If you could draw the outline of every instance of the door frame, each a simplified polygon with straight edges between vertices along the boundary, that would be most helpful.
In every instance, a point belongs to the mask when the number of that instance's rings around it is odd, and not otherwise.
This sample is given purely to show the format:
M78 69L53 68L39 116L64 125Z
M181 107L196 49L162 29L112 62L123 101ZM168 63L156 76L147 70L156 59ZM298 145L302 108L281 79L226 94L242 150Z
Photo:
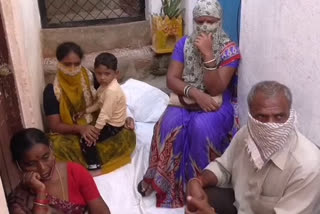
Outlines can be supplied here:
M9 214L9 210L8 209L6 200L5 193L3 188L1 188L2 186L2 181L0 177L0 201L1 213L5 214Z
M19 173L12 159L10 148L10 140L13 134L18 130L22 129L21 116L21 111L19 107L16 88L13 74L11 66L9 66L10 62L10 58L9 53L3 21L1 11L0 13L0 64L2 68L0 74L0 141L0 161L1 183L3 186L6 194L10 193L20 181Z
M39 97L39 101L41 96L34 94L44 89L44 74L43 77L43 86L40 88L34 88L37 87L33 83L35 76L40 74L35 74L33 70L38 69L42 71L42 64L36 65L40 67L35 68L30 66L30 55L26 52L25 47L28 41L24 35L24 19L23 15L24 11L19 0L0 0L0 12L2 15L2 20L4 27L11 63L16 86L22 122L24 127L34 127L43 130L43 121L40 103L35 103L34 98L35 96ZM34 0L30 0L30 4L35 4ZM41 39L39 35L39 40Z

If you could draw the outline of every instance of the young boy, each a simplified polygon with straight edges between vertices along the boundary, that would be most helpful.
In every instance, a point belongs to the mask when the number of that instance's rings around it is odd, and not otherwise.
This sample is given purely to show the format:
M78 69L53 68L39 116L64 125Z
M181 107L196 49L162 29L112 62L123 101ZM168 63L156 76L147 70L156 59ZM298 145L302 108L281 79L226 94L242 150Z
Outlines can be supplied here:
M117 80L118 71L117 68L117 58L113 54L107 53L102 53L96 57L94 65L94 69L95 75L97 80L100 85L97 91L97 98L95 102L92 106L87 107L85 111L87 113L92 113L100 110L99 115L95 124L95 128L100 132L99 141L104 140L117 134L121 131L124 126L127 115L126 110L127 108L125 95L120 86ZM82 139L82 150L86 158L89 170L96 169L101 167L100 159L97 152L95 145L91 142L85 142Z

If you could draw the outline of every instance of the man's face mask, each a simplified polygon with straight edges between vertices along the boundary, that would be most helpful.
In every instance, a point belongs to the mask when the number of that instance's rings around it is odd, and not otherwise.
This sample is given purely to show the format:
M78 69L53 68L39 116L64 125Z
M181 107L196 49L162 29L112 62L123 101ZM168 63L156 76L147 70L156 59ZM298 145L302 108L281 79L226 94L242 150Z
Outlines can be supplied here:
M271 158L276 152L280 151L283 147L288 141L290 135L295 128L296 118L296 114L294 110L290 110L290 116L285 123L264 123L254 119L250 113L248 115L248 129L250 137L247 145L249 154L251 155L251 159L254 163L257 169L261 169Z

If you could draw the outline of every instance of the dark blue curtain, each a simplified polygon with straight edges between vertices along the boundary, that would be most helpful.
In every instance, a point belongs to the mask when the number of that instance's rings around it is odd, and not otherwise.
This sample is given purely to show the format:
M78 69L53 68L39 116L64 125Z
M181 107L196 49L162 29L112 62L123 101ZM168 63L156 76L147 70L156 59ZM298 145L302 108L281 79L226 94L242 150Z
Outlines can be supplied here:
M224 15L223 16L223 27L226 33L230 36L232 40L238 43L239 43L240 26L241 8L241 0L219 0L221 5L222 6Z

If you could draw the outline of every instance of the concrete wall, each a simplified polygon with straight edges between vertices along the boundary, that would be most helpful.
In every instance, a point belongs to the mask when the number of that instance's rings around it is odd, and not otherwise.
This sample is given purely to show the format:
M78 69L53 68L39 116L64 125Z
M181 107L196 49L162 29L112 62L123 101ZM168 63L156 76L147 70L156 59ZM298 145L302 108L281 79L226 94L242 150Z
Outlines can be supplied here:
M43 47L43 53L44 57L54 57L57 45L65 41L73 41L81 45L86 53L96 52L118 48L132 48L130 49L139 48L151 44L150 19L151 15L160 14L161 6L161 0L146 0L146 17L147 21L134 22L122 24L108 25L95 26L71 28L47 29L42 29ZM192 10L196 1L197 0L186 0L181 5L186 9L185 16L185 32L188 34L192 32Z
M192 12L194 7L197 0L185 0L185 18L184 16L185 24L185 34L190 35L192 33L193 29L193 17Z
M292 0L271 0L265 1L247 0L242 2L242 13L241 22L240 43L242 58L239 74L240 74L239 91L241 122L245 123L247 116L246 96L251 86L255 83L262 80L277 80L287 85L292 89L294 98L294 107L298 113L298 120L301 131L318 145L320 145L320 137L319 133L320 125L320 113L319 109L320 103L319 97L320 87L319 80L320 82L320 51L319 47L320 39L320 30L319 26L320 14L320 5L318 0L296 0L293 5Z
M42 29L42 35L43 53L44 57L55 57L55 51L57 46L61 43L67 41L73 41L81 45L85 52L86 53L99 52L119 48L127 48L134 49L146 46L151 45L151 29L149 20L145 21L141 21L119 24L92 26L82 27L66 28ZM151 2L151 0L146 0L146 16L148 20L151 14L159 13L161 6L161 0L155 0ZM120 4L124 10L129 9L125 0L120 0L114 1L108 6L115 7L119 7ZM92 4L81 4L86 0L82 0L77 3L83 6L88 10L92 10ZM54 4L58 8L61 4L62 0L54 1ZM100 0L94 0L96 5ZM70 3L70 0L66 1ZM63 12L67 11L61 10Z
M15 79L21 108L23 125L26 127L36 127L41 128L43 127L41 115L41 108L42 92L44 84L44 77L42 69L42 61L40 31L40 19L37 0L13 0L9 1L5 0L0 0L1 12L3 15L3 22L7 36L8 46L12 62Z
M146 5L146 15L148 19L151 15L160 14L161 6L161 0L147 0L145 1Z
M151 44L151 34L150 25L149 21L140 21L138 22L127 23L121 24L109 25L93 26L85 27L67 28L43 29L42 33L43 53L44 57L55 57L56 47L61 43L67 41L72 41L80 44L86 53L96 52L119 48L132 48L130 49L139 48Z

